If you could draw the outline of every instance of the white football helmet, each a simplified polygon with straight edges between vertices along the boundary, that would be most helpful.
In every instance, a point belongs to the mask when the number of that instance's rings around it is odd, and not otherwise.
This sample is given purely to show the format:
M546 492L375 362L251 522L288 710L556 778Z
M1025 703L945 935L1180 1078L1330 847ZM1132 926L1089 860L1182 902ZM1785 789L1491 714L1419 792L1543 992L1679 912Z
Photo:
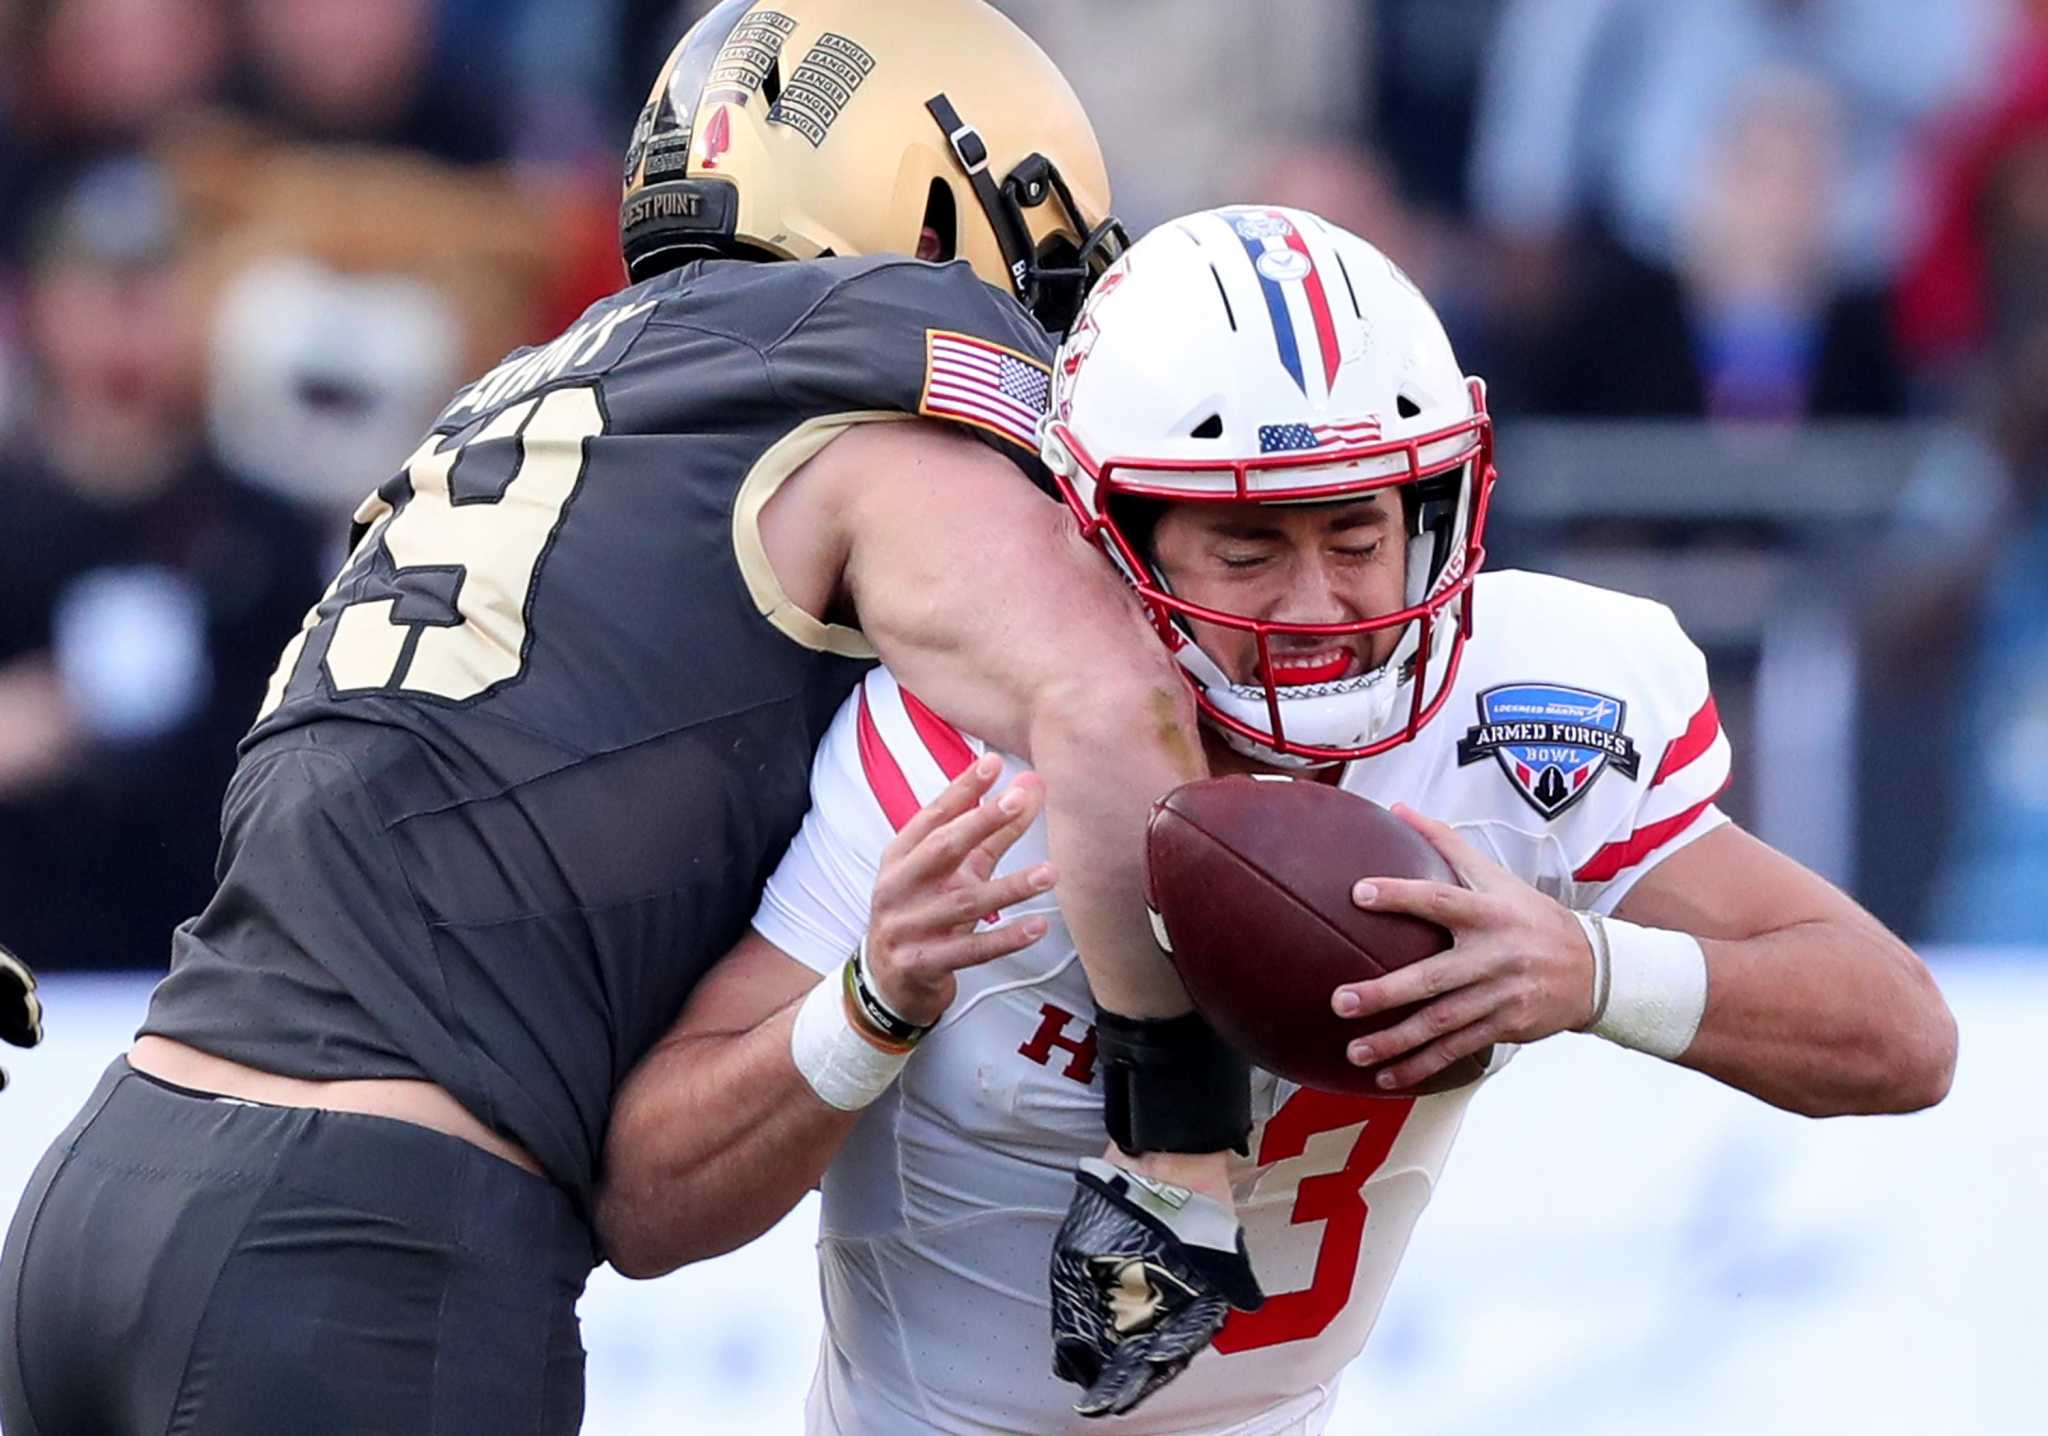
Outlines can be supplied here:
M1412 738L1446 699L1471 623L1470 585L1484 558L1481 537L1494 468L1483 382L1462 375L1436 313L1403 273L1369 243L1304 211L1230 206L1159 225L1098 280L1055 362L1052 413L1041 438L1045 459L1086 528L1135 585L1193 684L1201 711L1237 750L1278 766L1315 766L1373 755ZM1330 502L1385 488L1399 489L1408 537L1405 608L1343 624L1295 624L1204 608L1179 598L1120 521L1120 500L1258 504ZM1276 683L1269 639L1278 633L1331 637L1402 629L1389 661L1371 672L1304 686ZM1258 647L1258 682L1237 683L1193 640L1189 617L1253 634Z

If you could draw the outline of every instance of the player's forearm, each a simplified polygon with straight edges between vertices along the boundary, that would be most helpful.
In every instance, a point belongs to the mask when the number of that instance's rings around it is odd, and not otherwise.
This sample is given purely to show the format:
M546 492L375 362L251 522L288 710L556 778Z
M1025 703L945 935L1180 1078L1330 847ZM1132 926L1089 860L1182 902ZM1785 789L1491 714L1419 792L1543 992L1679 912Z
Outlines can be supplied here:
M1918 957L1873 920L1856 921L1817 920L1737 941L1706 940L1709 998L1699 1031L1681 1062L1780 1107L1809 1116L1914 1111L1942 1100L1953 1074L1957 1043L1956 1023Z
M1051 695L1037 707L1032 729L1033 765L1046 784L1049 851L1060 874L1060 902L1093 993L1102 1007L1129 1017L1174 1017L1189 1011L1187 994L1154 936L1144 901L1144 834L1152 803L1178 785L1207 774L1186 686L1171 675L1151 685L1127 681L1121 694L1097 688L1064 702ZM1147 1152L1135 1158L1111 1147L1109 1159L1230 1204L1227 1163L1222 1153ZM1108 717L1133 758L1105 778L1100 745L1110 736L1093 728Z
M794 1004L745 1033L672 1038L656 1048L630 1076L614 1106L595 1212L599 1238L612 1264L628 1277L646 1278L734 1249L766 1231L813 1188L859 1116L823 1103L797 1071L790 1054Z
M1169 673L1149 682L1121 680L1111 692L1097 686L1063 697L1047 692L1036 705L1031 728L1031 758L1045 781L1049 853L1060 874L1059 899L1096 999L1105 1007L1128 1016L1174 1016L1189 1010L1187 997L1155 939L1144 903L1144 833L1152 803L1178 785L1207 775L1186 686ZM1106 766L1102 755L1121 746L1123 761Z

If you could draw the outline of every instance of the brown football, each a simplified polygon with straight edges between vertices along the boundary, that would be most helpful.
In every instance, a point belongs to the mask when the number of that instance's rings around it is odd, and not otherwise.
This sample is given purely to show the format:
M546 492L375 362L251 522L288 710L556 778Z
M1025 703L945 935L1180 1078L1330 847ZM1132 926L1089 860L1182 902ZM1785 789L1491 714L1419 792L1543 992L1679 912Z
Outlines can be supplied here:
M1429 842L1383 807L1333 786L1281 777L1228 776L1185 784L1155 804L1147 831L1147 887L1156 929L1196 1007L1226 1039L1259 1066L1304 1086L1359 1095L1403 1095L1374 1086L1375 1069L1356 1067L1346 1056L1348 1041L1403 1021L1413 1006L1356 1019L1339 1018L1330 1003L1339 984L1385 975L1443 950L1451 941L1445 929L1418 918L1358 909L1349 894L1357 879L1379 876L1459 881ZM1461 1060L1423 1085L1438 1092L1478 1080L1488 1051Z

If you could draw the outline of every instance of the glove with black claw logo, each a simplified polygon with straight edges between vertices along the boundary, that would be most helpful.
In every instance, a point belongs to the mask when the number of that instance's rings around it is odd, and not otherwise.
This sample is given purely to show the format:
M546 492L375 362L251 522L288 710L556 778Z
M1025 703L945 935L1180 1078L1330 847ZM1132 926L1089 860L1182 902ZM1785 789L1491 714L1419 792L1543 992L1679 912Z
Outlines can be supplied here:
M1080 1163L1076 1192L1055 1243L1051 1270L1054 1371L1059 1378L1087 1389L1073 1409L1086 1418L1126 1413L1176 1377L1212 1339L1233 1307L1254 1311L1264 1302L1234 1214L1212 1198L1090 1158Z
M0 1039L16 1047L31 1048L42 1040L41 1007L34 973L4 946L0 946ZM7 1081L4 1069L0 1069L0 1089L4 1089Z

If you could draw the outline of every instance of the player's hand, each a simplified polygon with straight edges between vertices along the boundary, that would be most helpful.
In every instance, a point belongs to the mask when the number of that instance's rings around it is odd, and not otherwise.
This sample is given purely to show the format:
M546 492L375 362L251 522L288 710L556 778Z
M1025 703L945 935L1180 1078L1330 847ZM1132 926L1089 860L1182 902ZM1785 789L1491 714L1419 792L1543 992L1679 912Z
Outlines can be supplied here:
M36 1045L42 1040L41 1007L34 973L8 949L0 946L0 1039L14 1046L28 1048ZM0 1070L0 1089L4 1089L7 1080L4 1070Z
M954 999L957 971L1021 950L1044 935L1048 921L1038 914L982 928L981 919L1053 888L1056 873L1049 863L998 878L990 877L1003 855L1036 820L1045 800L1042 780L1030 773L1020 775L994 801L981 801L1002 771L1001 759L984 753L930 803L913 815L884 850L875 886L867 945L868 970L878 995L898 1016L921 1026L937 1021Z
M1206 1196L1089 1158L1080 1163L1075 1194L1054 1246L1050 1273L1054 1375L1086 1389L1074 1409L1085 1418L1123 1414L1176 1377L1213 1338L1233 1306L1256 1311L1264 1299L1246 1253L1241 1230L1231 1210Z
M1341 1016L1363 1016L1416 1003L1424 1004L1394 1027L1351 1042L1347 1056L1357 1065L1388 1064L1377 1080L1388 1088L1414 1088L1456 1061L1498 1042L1526 1043L1588 1023L1592 1017L1593 956L1578 922L1568 910L1480 852L1448 826L1398 804L1392 811L1424 836L1450 864L1465 886L1406 879L1372 877L1355 887L1352 900L1367 910L1404 913L1434 922L1450 932L1454 943L1445 951L1380 978L1339 986L1332 995L1333 1009Z

